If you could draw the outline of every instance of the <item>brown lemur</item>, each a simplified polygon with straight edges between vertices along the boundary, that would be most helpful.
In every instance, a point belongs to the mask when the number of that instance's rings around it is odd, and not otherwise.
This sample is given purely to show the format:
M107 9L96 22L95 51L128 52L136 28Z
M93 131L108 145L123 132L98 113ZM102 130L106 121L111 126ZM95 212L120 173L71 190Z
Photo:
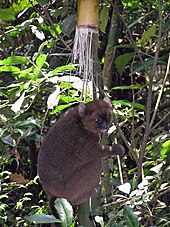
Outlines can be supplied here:
M69 109L51 128L47 134L39 152L38 163L38 173L43 187L49 199L49 200L57 197L66 199L73 205L77 205L86 201L96 193L100 187L101 163L101 158L105 156L120 155L124 154L124 149L121 145L117 144L112 145L112 146L100 144L100 135L107 132L112 121L113 113L107 98L102 99L104 100L98 100L90 102L86 104L81 104L76 107Z

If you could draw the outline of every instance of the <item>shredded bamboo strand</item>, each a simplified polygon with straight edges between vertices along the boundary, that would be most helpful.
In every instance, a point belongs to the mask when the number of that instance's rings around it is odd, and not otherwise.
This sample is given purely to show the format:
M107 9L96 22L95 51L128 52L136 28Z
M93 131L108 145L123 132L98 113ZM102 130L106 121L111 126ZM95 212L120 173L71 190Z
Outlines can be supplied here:
M93 91L94 75L93 77L94 69L93 50L92 46L93 36L95 34L99 35L98 34L98 29L84 26L77 26L76 29L74 44L73 49L73 63L74 63L78 62L79 66L79 75L83 75L83 76L82 97L80 98L84 99L84 102L86 100L86 96L87 90L91 90L91 91L93 95ZM89 81L92 81L91 89L89 89Z

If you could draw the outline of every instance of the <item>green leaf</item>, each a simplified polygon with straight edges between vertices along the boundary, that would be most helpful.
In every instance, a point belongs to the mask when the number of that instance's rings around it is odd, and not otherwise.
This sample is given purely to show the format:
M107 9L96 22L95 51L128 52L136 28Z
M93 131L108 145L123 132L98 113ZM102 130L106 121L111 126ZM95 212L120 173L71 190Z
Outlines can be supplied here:
M61 73L65 71L69 71L74 70L76 65L74 64L68 64L70 65L66 65L59 67L58 67L49 73L52 75L58 75L56 74Z
M69 82L61 82L60 87L61 89L66 88L70 88L68 89L72 88L72 84ZM60 79L60 78L61 77L57 78ZM53 78L54 78L54 77L53 76Z
M105 32L105 30L108 22L109 16L109 8L107 6L103 6L103 7L100 12L99 15L99 28L104 34Z
M146 108L144 105L137 103L133 103L132 101L132 103L126 100L115 100L111 102L113 103L111 104L116 105L125 106L129 107L133 107L137 109L144 110L145 112Z
M20 71L21 70L17 67L13 66L1 66L0 68L0 72L6 72L19 73Z
M57 9L52 11L51 14L51 15L57 19L59 15L60 16L68 13L69 7L70 6L63 6Z
M121 75L124 70L126 66L130 61L133 57L134 53L128 53L118 56L114 62L119 73L120 73Z
M144 110L145 112L146 108L144 105L137 103L133 103L131 104L135 107L134 108L142 110Z
M142 45L147 45L150 40L150 38L154 36L156 32L156 25L152 25L154 26L149 27L147 30L142 33L142 36L140 41L138 42Z
M39 0L42 5L44 5L48 3L50 1L48 0Z
M55 200L55 204L54 206L57 211L60 218L61 224L62 227L70 227L72 223L73 217L73 211L72 207L69 202L65 199L57 199Z
M67 35L69 38L71 34L75 29L76 23L76 15L74 14L72 15L67 16L63 21L62 21L60 26L62 31L63 31L63 33Z
M169 30L170 24L170 19L169 17L163 25L163 26L162 30L165 32L168 28Z
M12 7L11 8L1 9L0 10L0 20L8 21L13 20L15 20L15 12Z
M8 205L3 203L0 203L0 212L7 210L5 209L8 208ZM0 197L0 199L1 199L1 198Z
M131 107L132 105L132 103L126 100L115 100L111 102L113 103L111 104L115 105L126 106Z
M18 75L19 78L23 78L21 77L26 78L30 78L28 76L33 70L33 66L30 67L25 69L19 72L21 73ZM32 79L31 77L30 79Z
M132 209L130 207L126 206L124 208L124 212L123 212L125 217L127 220L127 225L125 226L132 227L138 227L139 225L138 219L136 215L134 214Z
M54 30L49 26L48 25L48 29L52 36L56 38L56 34ZM60 27L60 25L55 23L54 25L56 30L57 30L57 31L59 35L62 31Z
M166 148L170 150L170 140L166 140L168 141L165 141L162 145L163 148Z
M75 101L75 99L73 97L65 95L60 95L60 100L66 103L69 103ZM61 86L60 85L60 87L61 87Z
M141 89L142 87L142 85L138 84L139 85L135 85L123 86L117 86L112 88L112 90L123 90L136 89Z
M50 113L51 115L56 113L69 107L75 104L75 102L73 103L65 104L57 106L57 108L55 109ZM76 103L77 103L77 102L76 101Z
M132 22L128 27L129 29L138 23L141 23L142 19L144 19L147 15L148 17L148 14L144 14L146 15L140 17ZM149 14L150 14L150 13L149 12Z
M41 54L41 55L37 57L36 61L36 65L41 69L43 66L47 58L47 55L45 54Z
M15 13L21 13L17 16L19 17L29 8L31 8L36 5L38 4L38 2L33 0L34 1L26 0L20 0L18 1L13 1L12 8Z
M170 150L170 140L165 141L162 145L162 148L160 152L162 158L166 158L167 154Z
M147 151L149 151L153 148L153 144L149 144L146 148Z
M144 66L140 64L135 64L133 68L133 73L136 73L142 70L144 70ZM145 68L146 67L147 68L153 65L153 61L155 60L150 58L144 61ZM162 60L158 59L157 64L158 65L166 65L166 62Z
M25 57L19 56L13 56L9 57L3 60L0 60L0 65L9 65L20 64L24 64L29 62L29 59Z
M38 51L35 55L36 57L39 56L42 52L44 48L48 43L49 42L45 41L41 43L38 49ZM36 55L37 53L37 56ZM35 60L35 59L34 58L34 60Z
M131 44L120 44L114 47L119 48L127 48L134 49L134 46Z
M38 77L39 76L35 73L21 73L19 76L19 78L24 78L28 80L32 80L36 81Z
M38 223L36 224L41 223L56 223L60 222L60 220L55 218L53 215L40 214L36 214L31 216L26 216L25 219L31 222Z
M25 118L23 122L23 120L18 122L15 124L13 125L17 128L23 128L21 129L25 128L28 129L29 127L34 128L38 129L37 128L39 127L40 129L41 125L42 122L35 121L33 118L28 118L28 120L25 120Z
M9 32L11 33L9 33L11 37L17 37L20 33L20 31L16 29L13 30Z
M161 158L164 159L168 156L167 155L168 151L170 151L170 148L163 147L161 150L160 155L161 153Z

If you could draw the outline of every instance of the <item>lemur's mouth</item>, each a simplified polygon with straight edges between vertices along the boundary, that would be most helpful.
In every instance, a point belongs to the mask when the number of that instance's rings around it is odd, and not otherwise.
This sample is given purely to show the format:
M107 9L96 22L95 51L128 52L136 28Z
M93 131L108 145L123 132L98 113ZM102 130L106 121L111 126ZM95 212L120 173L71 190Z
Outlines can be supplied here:
M102 134L103 134L107 133L108 129L106 128L98 128L97 131Z

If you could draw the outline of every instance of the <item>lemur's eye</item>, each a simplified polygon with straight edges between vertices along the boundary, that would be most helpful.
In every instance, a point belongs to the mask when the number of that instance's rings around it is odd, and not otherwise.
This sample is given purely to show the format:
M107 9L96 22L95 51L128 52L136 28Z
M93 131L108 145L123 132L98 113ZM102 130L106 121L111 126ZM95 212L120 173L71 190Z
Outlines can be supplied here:
M95 118L95 122L98 122L100 120L97 118Z

